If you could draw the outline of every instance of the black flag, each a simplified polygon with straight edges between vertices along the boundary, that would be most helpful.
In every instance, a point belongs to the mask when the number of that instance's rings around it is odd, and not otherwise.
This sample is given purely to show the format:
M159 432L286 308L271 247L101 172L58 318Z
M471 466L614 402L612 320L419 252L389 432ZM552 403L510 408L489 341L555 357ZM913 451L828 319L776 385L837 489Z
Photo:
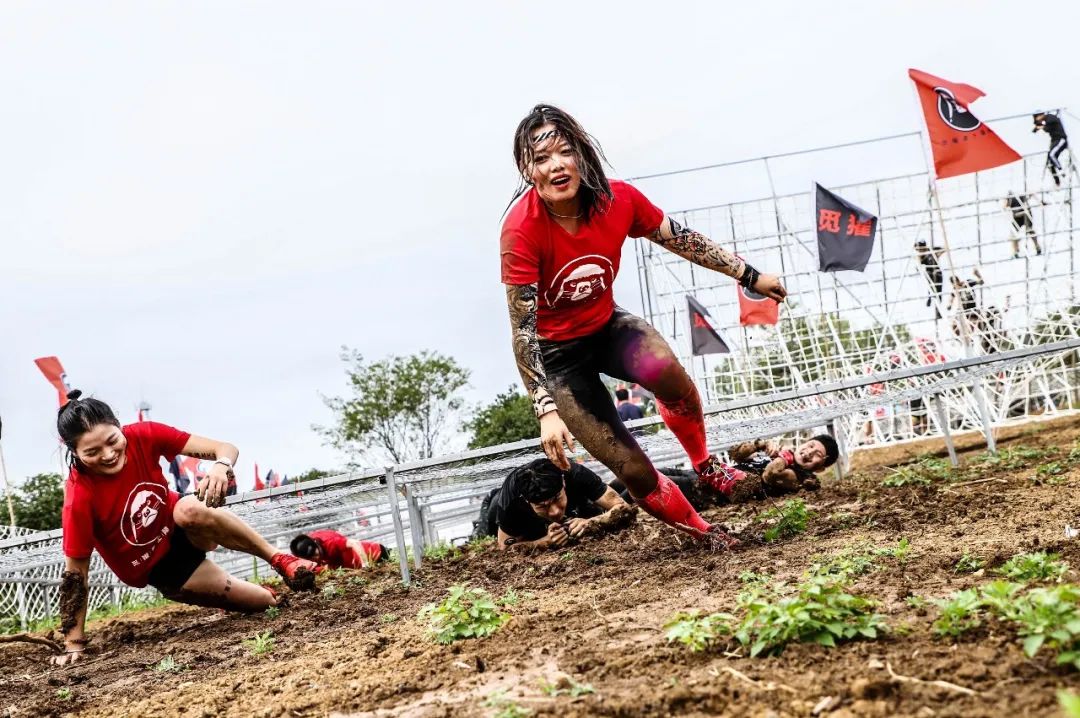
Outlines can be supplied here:
M708 319L709 315L708 311L691 296L687 294L688 312L690 323L690 332L693 355L701 355L717 353L730 353L730 349L715 330Z
M872 253L878 218L816 184L816 221L819 256L819 271L853 270L864 271Z

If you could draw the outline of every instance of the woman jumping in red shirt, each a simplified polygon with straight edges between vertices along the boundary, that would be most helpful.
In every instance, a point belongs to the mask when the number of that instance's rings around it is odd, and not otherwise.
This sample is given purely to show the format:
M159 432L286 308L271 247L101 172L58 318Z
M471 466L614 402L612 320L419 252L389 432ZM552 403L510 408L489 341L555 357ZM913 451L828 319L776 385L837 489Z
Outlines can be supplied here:
M736 491L743 474L708 453L702 407L697 389L662 336L650 324L615 305L612 290L626 236L643 237L700 266L727 274L744 286L779 302L787 295L778 276L763 274L701 234L679 224L649 202L634 186L605 177L601 148L570 115L550 105L537 105L519 124L514 137L514 158L522 180L501 232L502 281L506 287L517 366L541 426L541 442L546 454L558 467L570 469L562 444L573 450L573 437L623 481L638 504L658 519L718 546L729 546L736 541L701 518L671 480L659 473L622 423L599 373L638 383L656 395L660 415L687 452L700 478L725 495Z
M182 603L244 611L261 611L279 602L272 590L229 575L205 556L219 545L265 559L293 590L313 590L317 564L274 549L248 525L229 511L221 510L239 451L233 445L193 435L156 422L141 422L121 427L109 405L95 398L80 399L81 391L69 392L69 402L59 409L57 431L69 451L71 468L66 484L62 517L65 566L60 588L61 633L65 634L65 654L54 659L61 665L78 660L86 643L85 626L88 593L87 578L91 555L94 549L123 583L137 587L152 585L166 597ZM170 490L158 463L161 456L171 461L177 454L216 461L195 494L182 497Z

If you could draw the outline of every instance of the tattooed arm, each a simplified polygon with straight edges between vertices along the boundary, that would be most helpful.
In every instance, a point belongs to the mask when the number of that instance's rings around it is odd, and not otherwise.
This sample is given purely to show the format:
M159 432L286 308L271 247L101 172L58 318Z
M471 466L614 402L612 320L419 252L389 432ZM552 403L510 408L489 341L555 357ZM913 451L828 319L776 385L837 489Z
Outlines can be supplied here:
M541 424L541 444L549 459L563 470L571 468L562 449L563 442L572 450L574 446L573 438L558 415L556 404L549 391L538 340L536 318L538 285L534 283L526 285L506 285L506 295L511 324L513 349L517 366L528 396L532 402L535 413Z
M81 656L86 643L85 630L85 619L87 607L88 591L87 581L90 559L75 559L67 557L64 571L61 576L59 592L60 608L60 631L65 637L65 654L54 657L53 662L57 665L65 665L77 661Z
M708 269L721 272L735 279L745 286L779 302L786 298L786 291L776 275L762 274L747 263L705 236L687 227L683 227L676 220L666 216L659 228L647 238L653 242L673 253Z

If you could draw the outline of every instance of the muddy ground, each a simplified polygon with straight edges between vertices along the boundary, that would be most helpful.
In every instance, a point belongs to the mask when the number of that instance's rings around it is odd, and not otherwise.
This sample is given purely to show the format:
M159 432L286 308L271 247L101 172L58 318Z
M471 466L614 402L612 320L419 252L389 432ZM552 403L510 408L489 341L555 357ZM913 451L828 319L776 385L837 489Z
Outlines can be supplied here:
M994 480L965 485L882 487L889 470L925 450L943 452L939 443L860 454L854 474L839 482L829 474L819 492L804 496L815 513L805 534L769 545L751 539L732 553L714 554L687 542L646 516L622 534L590 540L567 551L513 559L488 548L424 566L411 590L400 586L394 567L327 579L336 587L326 593L295 595L278 616L246 616L174 606L139 612L92 624L94 656L72 667L50 669L37 645L0 645L0 711L19 716L81 715L92 716L497 716L532 715L589 716L810 716L929 716L1057 716L1055 688L1080 689L1080 673L1055 666L1048 651L1027 660L1014 632L992 623L955 641L935 639L929 630L937 609L913 608L904 599L913 594L933 599L990 580L990 574L958 574L953 566L964 551L980 556L992 568L1018 552L1051 548L1080 570L1080 539L1065 540L1064 525L1080 523L1080 468L1070 465L1054 484L1037 480L1038 460L1010 470L994 469L976 475ZM734 642L697 654L665 641L662 625L676 610L732 610L744 571L768 572L778 579L797 580L815 558L863 542L892 547L902 537L911 541L908 561L883 561L878 571L859 578L851 591L876 599L891 626L902 628L880 638L828 647L795 643L778 657L752 659ZM512 588L522 597L507 624L492 637L441 646L428 638L416 612L462 581L500 595ZM1006 430L1001 445L1054 448L1060 460L1080 437L1080 418L1068 417ZM273 650L257 657L241 642L267 630L274 634ZM720 507L708 515L740 526L752 513L746 507ZM590 684L595 693L547 695L541 685ZM888 668L901 677L949 681L974 693L893 678ZM962 441L967 462L984 448L972 437ZM168 656L180 670L154 670Z

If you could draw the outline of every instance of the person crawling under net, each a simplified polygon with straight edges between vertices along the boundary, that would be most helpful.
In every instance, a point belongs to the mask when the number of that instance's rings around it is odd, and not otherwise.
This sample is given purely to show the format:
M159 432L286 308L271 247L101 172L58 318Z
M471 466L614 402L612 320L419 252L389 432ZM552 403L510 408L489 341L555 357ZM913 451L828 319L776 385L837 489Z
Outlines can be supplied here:
M696 479L696 474L670 469L663 470L683 492L694 508L699 511L717 504L736 503L818 489L820 484L816 474L836 463L838 456L838 447L833 437L823 434L815 436L796 447L781 447L774 441L762 439L741 443L729 448L728 453L731 463L747 475L738 490L727 495L711 490ZM610 486L628 501L633 500L617 480Z
M348 538L339 532L327 529L306 532L294 537L290 544L290 551L295 556L312 561L331 569L344 568L353 569L366 568L389 559L389 551L386 546L378 543Z
M563 471L547 458L542 457L512 471L501 486L490 492L483 502L474 535L497 537L499 549L514 548L548 549L560 548L594 534L622 529L635 519L637 508L631 506L593 472L579 464L571 464L569 471Z

